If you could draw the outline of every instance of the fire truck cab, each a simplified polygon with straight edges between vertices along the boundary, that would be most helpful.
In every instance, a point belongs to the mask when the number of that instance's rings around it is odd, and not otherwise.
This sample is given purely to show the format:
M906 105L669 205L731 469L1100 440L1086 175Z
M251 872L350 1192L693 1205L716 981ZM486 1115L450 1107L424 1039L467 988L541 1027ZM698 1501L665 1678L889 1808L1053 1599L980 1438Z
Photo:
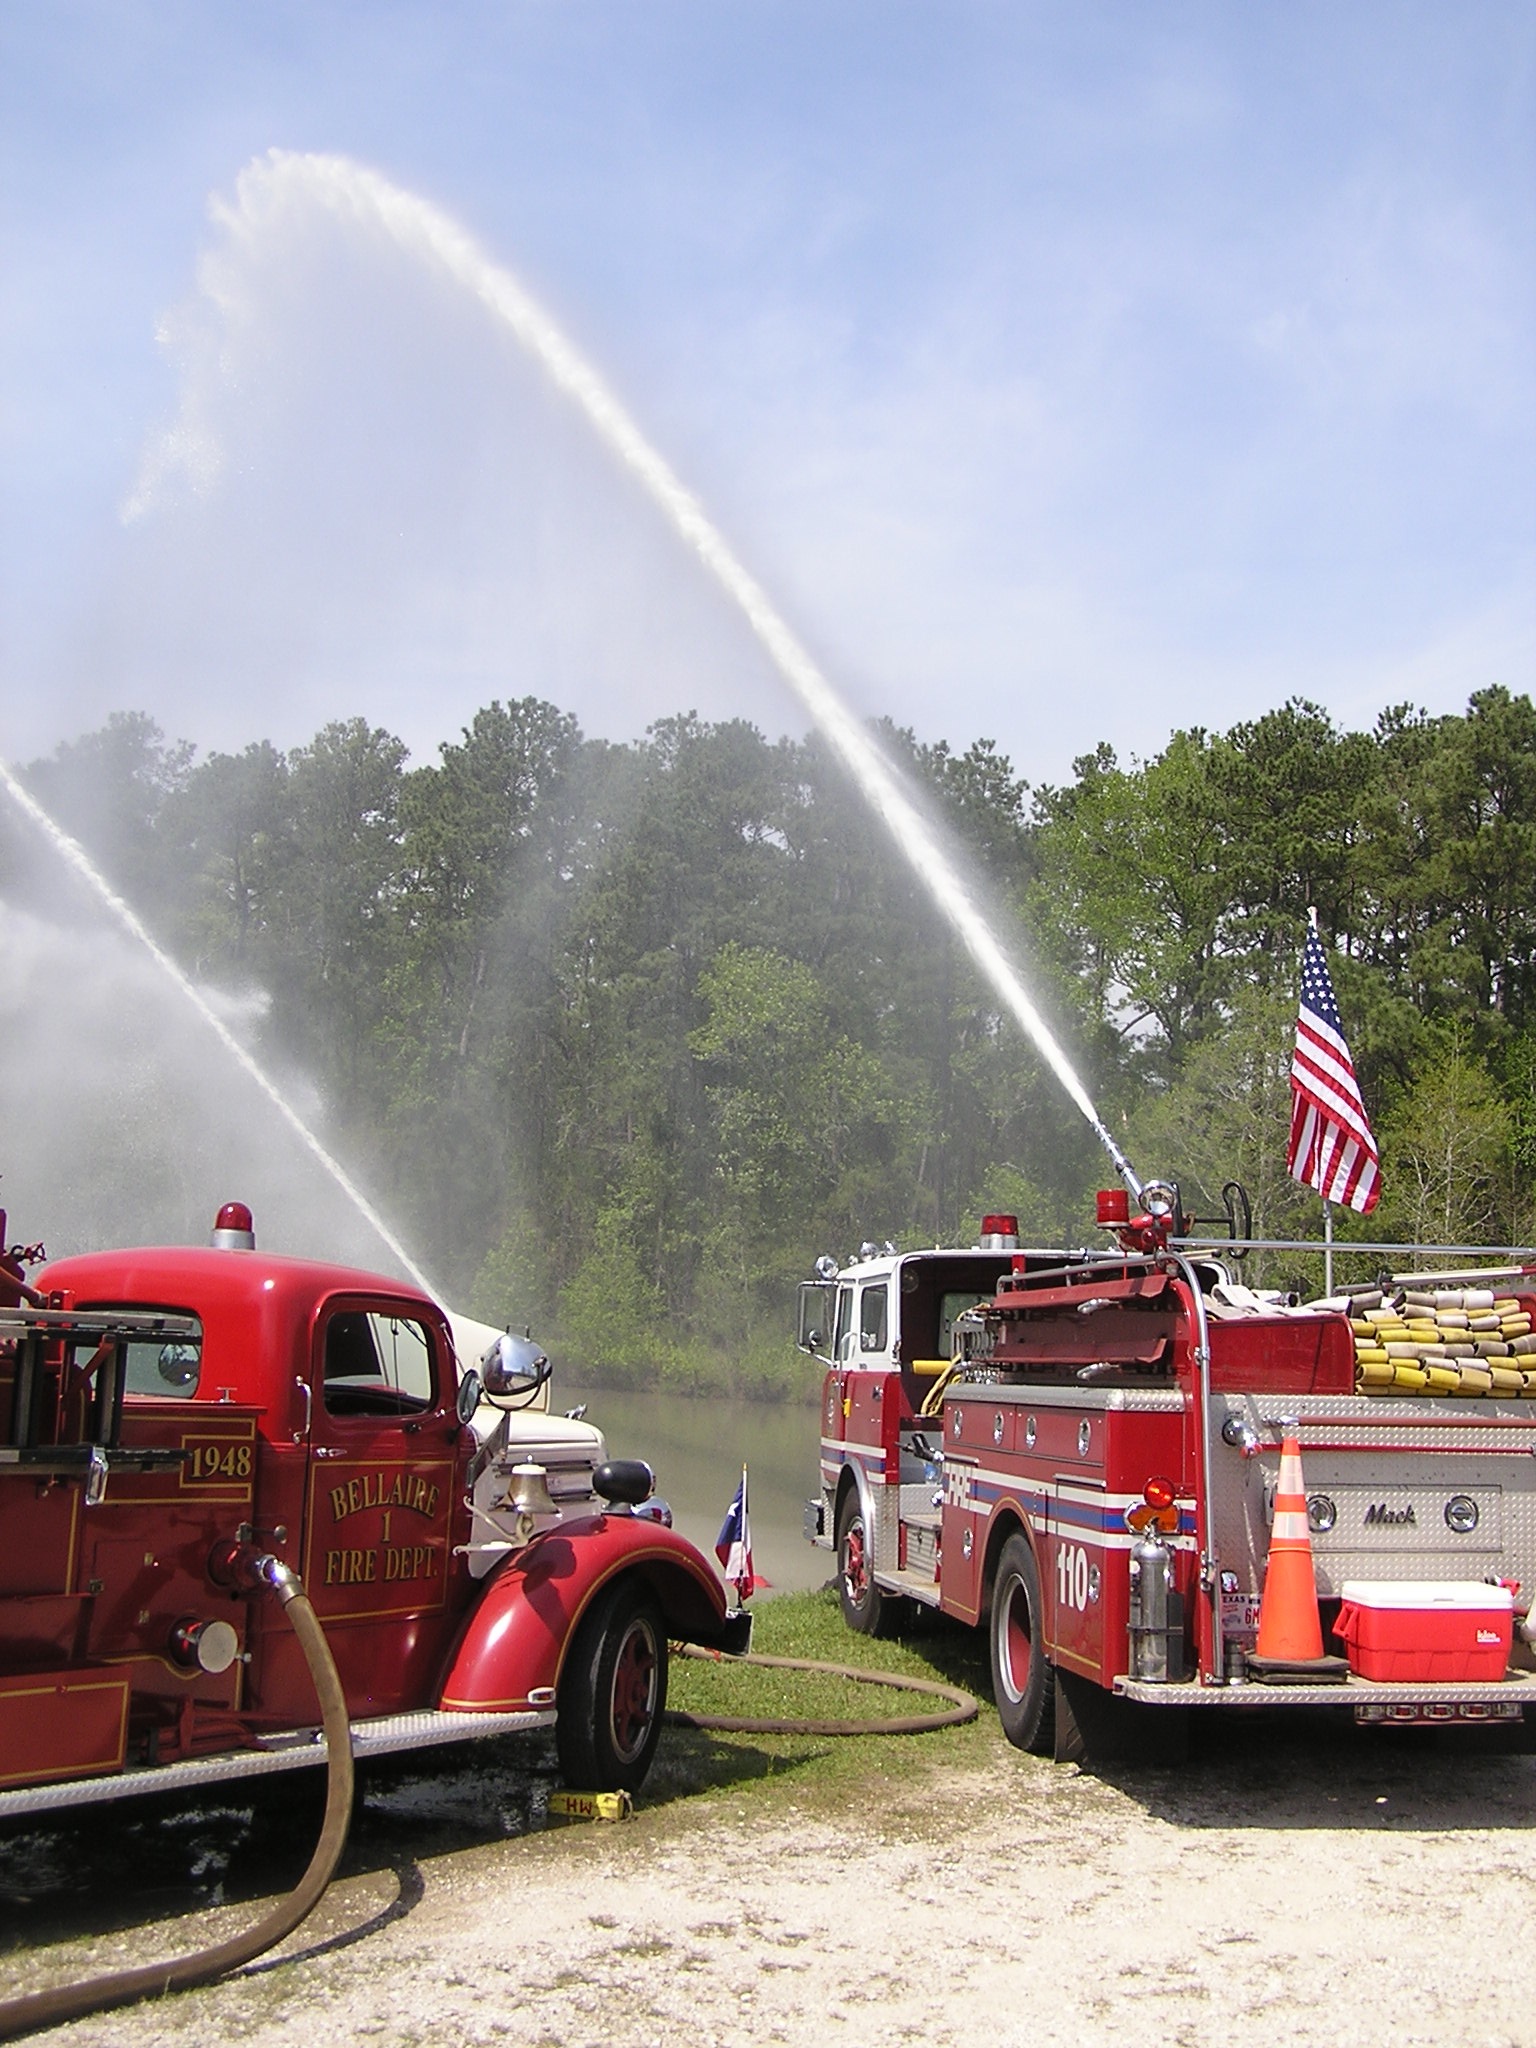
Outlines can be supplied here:
M210 1248L155 1248L93 1253L45 1264L30 1285L15 1253L0 1259L0 1815L284 1769L314 1761L315 1694L298 1642L261 1586L256 1559L297 1571L321 1621L344 1688L358 1755L552 1726L566 1778L592 1790L636 1788L648 1769L665 1706L667 1638L743 1647L714 1565L673 1531L644 1464L607 1461L599 1431L548 1413L547 1364L531 1343L452 1319L423 1291L372 1273L258 1252L247 1211L227 1205Z
M1022 1250L1011 1217L988 1216L976 1247L905 1252L868 1245L846 1266L825 1259L800 1294L798 1343L824 1363L819 1493L807 1504L806 1535L835 1551L843 1616L854 1630L880 1632L913 1601L988 1632L996 1703L1006 1732L1019 1746L1074 1757L1178 1748L1192 1707L1339 1704L1362 1721L1520 1721L1536 1695L1526 1593L1536 1581L1536 1398L1536 1371L1505 1370L1506 1398L1488 1398L1476 1370L1477 1400L1420 1397L1424 1371L1384 1399L1361 1382L1349 1304L1301 1309L1241 1286L1219 1260L1128 1230L1116 1251ZM1320 1629L1339 1651L1289 1671L1270 1670L1254 1654L1284 1441L1300 1445ZM1391 1679L1368 1678L1336 1631L1380 1587L1379 1604L1487 1603L1508 1653L1466 1663L1407 1654ZM1506 1324L1530 1330L1536 1278L1503 1279Z

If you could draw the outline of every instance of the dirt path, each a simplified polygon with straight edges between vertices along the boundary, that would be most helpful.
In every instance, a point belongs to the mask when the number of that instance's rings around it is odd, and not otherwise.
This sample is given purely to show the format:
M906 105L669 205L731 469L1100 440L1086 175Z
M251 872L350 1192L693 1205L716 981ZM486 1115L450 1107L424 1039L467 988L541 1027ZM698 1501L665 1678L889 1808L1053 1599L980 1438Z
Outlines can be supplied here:
M1101 2041L1461 2048L1530 2048L1536 2034L1536 1758L1477 1754L1416 1741L1296 1736L1251 1727L1187 1768L1100 1779L1017 1755L998 1739L960 1773L927 1769L912 1783L900 1743L856 1789L757 1783L652 1807L624 1827L578 1827L410 1861L410 1828L397 1835L394 1863L345 1880L294 1944L299 1957L200 1993L36 2037L119 2048L242 2041L256 2047L515 2043L521 2048L746 2048L746 2044L1093 2044ZM101 1961L159 1950L153 1927L100 1948ZM28 1976L12 1956L2 1974L18 1989Z

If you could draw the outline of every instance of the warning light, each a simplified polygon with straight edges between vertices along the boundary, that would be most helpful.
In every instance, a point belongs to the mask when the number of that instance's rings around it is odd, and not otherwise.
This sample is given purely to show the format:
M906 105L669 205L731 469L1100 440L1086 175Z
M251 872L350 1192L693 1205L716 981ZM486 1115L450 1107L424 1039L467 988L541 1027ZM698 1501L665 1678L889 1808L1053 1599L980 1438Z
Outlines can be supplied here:
M1160 1476L1153 1476L1146 1481L1143 1490L1143 1499L1150 1508L1161 1510L1172 1506L1176 1498L1176 1488L1171 1480Z
M239 1202L228 1202L223 1205L216 1216L211 1242L215 1248L237 1250L255 1250L255 1238L252 1212L246 1204Z
M1129 1196L1125 1188L1100 1189L1097 1193L1097 1221L1101 1226L1112 1227L1128 1224L1129 1219Z

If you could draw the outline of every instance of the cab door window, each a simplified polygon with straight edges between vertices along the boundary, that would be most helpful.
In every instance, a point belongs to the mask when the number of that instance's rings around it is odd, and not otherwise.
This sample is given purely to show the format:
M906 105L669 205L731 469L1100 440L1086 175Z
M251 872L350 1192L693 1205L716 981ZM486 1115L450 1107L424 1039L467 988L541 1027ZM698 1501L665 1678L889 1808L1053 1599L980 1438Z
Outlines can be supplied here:
M887 1312L888 1292L883 1280L879 1284L863 1286L860 1295L859 1324L859 1345L862 1352L884 1352L887 1344Z
M853 1329L854 1291L850 1284L839 1287L837 1303L834 1348L834 1358L839 1363L847 1363L851 1357L853 1341Z
M375 1310L347 1309L331 1315L324 1334L323 1394L326 1411L333 1415L401 1416L419 1413L433 1407L437 1393L432 1344L426 1327L415 1319Z

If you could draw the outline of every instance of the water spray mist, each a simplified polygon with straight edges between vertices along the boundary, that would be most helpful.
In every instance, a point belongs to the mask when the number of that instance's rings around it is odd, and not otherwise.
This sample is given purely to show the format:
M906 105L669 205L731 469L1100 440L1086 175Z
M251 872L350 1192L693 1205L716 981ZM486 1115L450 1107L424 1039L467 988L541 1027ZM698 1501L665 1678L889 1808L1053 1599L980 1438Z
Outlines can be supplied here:
M425 1292L436 1294L431 1284L386 1223L333 1156L324 1147L183 971L158 943L123 898L114 891L81 845L62 829L0 759L0 782L21 811L41 830L68 865L75 870L128 933L144 947L244 1071L392 1253L401 1267Z
M894 839L973 961L1089 1124L1133 1195L1142 1187L930 824L859 718L842 700L696 499L647 439L603 380L516 277L488 256L465 229L430 203L345 158L274 151L241 173L234 207L216 207L214 215L237 243L259 237L291 207L323 207L348 226L373 225L404 253L478 298L582 413L616 461L642 486L674 531L744 616L759 642Z

